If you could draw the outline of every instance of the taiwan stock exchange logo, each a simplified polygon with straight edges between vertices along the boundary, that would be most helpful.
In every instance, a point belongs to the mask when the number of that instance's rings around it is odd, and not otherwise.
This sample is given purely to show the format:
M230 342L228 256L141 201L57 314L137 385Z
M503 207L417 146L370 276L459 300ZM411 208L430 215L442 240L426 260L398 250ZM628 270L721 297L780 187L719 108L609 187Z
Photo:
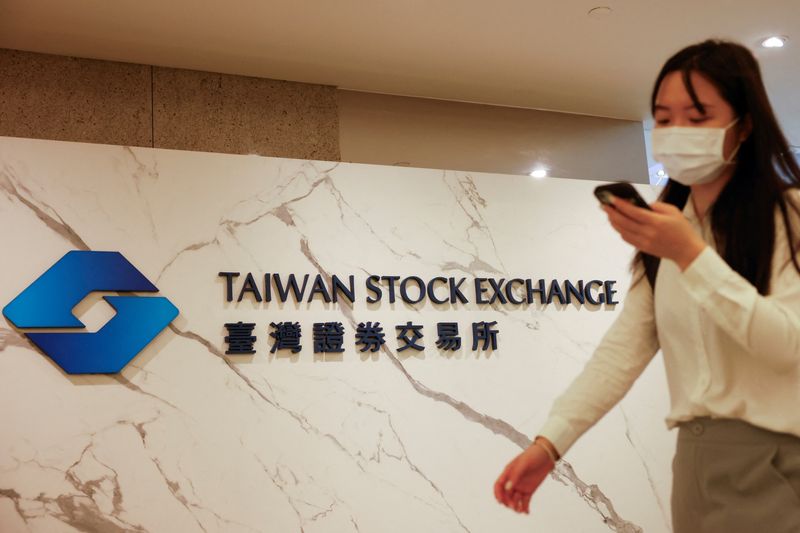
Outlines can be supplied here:
M98 251L70 251L38 278L3 309L3 314L16 328L86 328L72 313L72 309L93 291L146 292L158 292L157 288L118 252ZM165 297L129 295L125 296L103 296L104 300L116 310L116 314L97 332L23 332L28 338L66 372L72 374L118 373L178 315L178 309Z

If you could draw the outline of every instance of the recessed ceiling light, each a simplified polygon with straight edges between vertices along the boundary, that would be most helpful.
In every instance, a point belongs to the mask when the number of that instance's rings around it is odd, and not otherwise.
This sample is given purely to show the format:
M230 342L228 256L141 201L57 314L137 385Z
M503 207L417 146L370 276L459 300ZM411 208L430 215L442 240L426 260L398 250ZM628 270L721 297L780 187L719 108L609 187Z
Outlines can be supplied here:
M761 42L761 46L765 48L782 48L785 44L788 39L784 36L772 36L765 39Z
M532 177L537 178L543 178L547 176L547 170L545 169L537 169L532 171L528 174Z

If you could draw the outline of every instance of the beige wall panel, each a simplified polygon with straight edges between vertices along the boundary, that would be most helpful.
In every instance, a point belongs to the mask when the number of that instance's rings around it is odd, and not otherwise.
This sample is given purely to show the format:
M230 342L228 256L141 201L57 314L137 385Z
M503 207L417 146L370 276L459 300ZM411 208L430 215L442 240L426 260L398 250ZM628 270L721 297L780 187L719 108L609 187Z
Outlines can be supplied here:
M340 120L340 147L343 161L382 164L398 164L420 167L516 174L527 174L537 163L547 166L552 177L609 180L621 179L648 184L647 166L642 125L637 122L534 110L339 90L338 97Z
M151 123L151 70L150 66L93 60L0 49L0 135L9 136L137 146L152 146Z
M335 87L170 68L154 67L154 125L155 147L242 154L252 153L261 155L322 160L339 160L338 125Z

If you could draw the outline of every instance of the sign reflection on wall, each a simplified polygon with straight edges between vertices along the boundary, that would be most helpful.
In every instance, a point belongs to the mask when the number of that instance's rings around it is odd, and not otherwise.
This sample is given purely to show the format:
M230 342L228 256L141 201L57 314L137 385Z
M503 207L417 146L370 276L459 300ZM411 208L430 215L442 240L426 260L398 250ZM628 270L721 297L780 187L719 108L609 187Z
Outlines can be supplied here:
M469 293L477 304L499 304L517 306L554 303L581 305L615 305L615 280L553 280L522 278L474 278L470 291L464 286L467 278L435 277L427 281L417 276L371 275L364 282L367 303L381 303L385 294L390 304L400 300L408 304L417 304L429 300L435 305L470 303ZM337 303L341 297L355 304L356 294L355 276L350 275L344 280L335 274L328 281L321 275L303 275L301 284L294 273L283 278L278 273L266 273L257 277L250 272L222 271L217 275L225 280L225 298L227 302L248 300L259 303L277 301L284 303L292 297L296 303L318 300ZM313 353L343 353L345 329L342 322L315 322L312 326ZM256 323L238 321L225 323L227 334L224 338L229 355L254 354L258 336L254 334ZM298 322L274 322L269 323L271 343L270 353L285 349L298 354L302 349L302 325ZM354 333L355 345L361 352L378 350L386 342L384 329L380 322L359 322ZM496 350L498 346L497 321L471 322L472 350ZM399 353L408 349L419 351L425 350L423 325L408 322L396 326ZM455 351L462 347L458 322L437 322L435 344L439 349Z

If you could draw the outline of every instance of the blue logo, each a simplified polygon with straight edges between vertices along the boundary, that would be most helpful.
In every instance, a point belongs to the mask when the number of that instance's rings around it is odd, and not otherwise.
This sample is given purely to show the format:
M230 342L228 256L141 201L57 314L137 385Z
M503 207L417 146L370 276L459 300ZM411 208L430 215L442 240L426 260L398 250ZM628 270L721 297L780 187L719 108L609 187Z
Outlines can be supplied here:
M3 309L3 314L16 328L86 328L72 313L72 309L92 291L127 291L158 292L157 288L118 252L82 251L69 251ZM98 332L24 333L28 338L66 372L72 374L118 373L179 314L178 309L165 297L115 296L103 296L104 300L116 310L116 314Z

